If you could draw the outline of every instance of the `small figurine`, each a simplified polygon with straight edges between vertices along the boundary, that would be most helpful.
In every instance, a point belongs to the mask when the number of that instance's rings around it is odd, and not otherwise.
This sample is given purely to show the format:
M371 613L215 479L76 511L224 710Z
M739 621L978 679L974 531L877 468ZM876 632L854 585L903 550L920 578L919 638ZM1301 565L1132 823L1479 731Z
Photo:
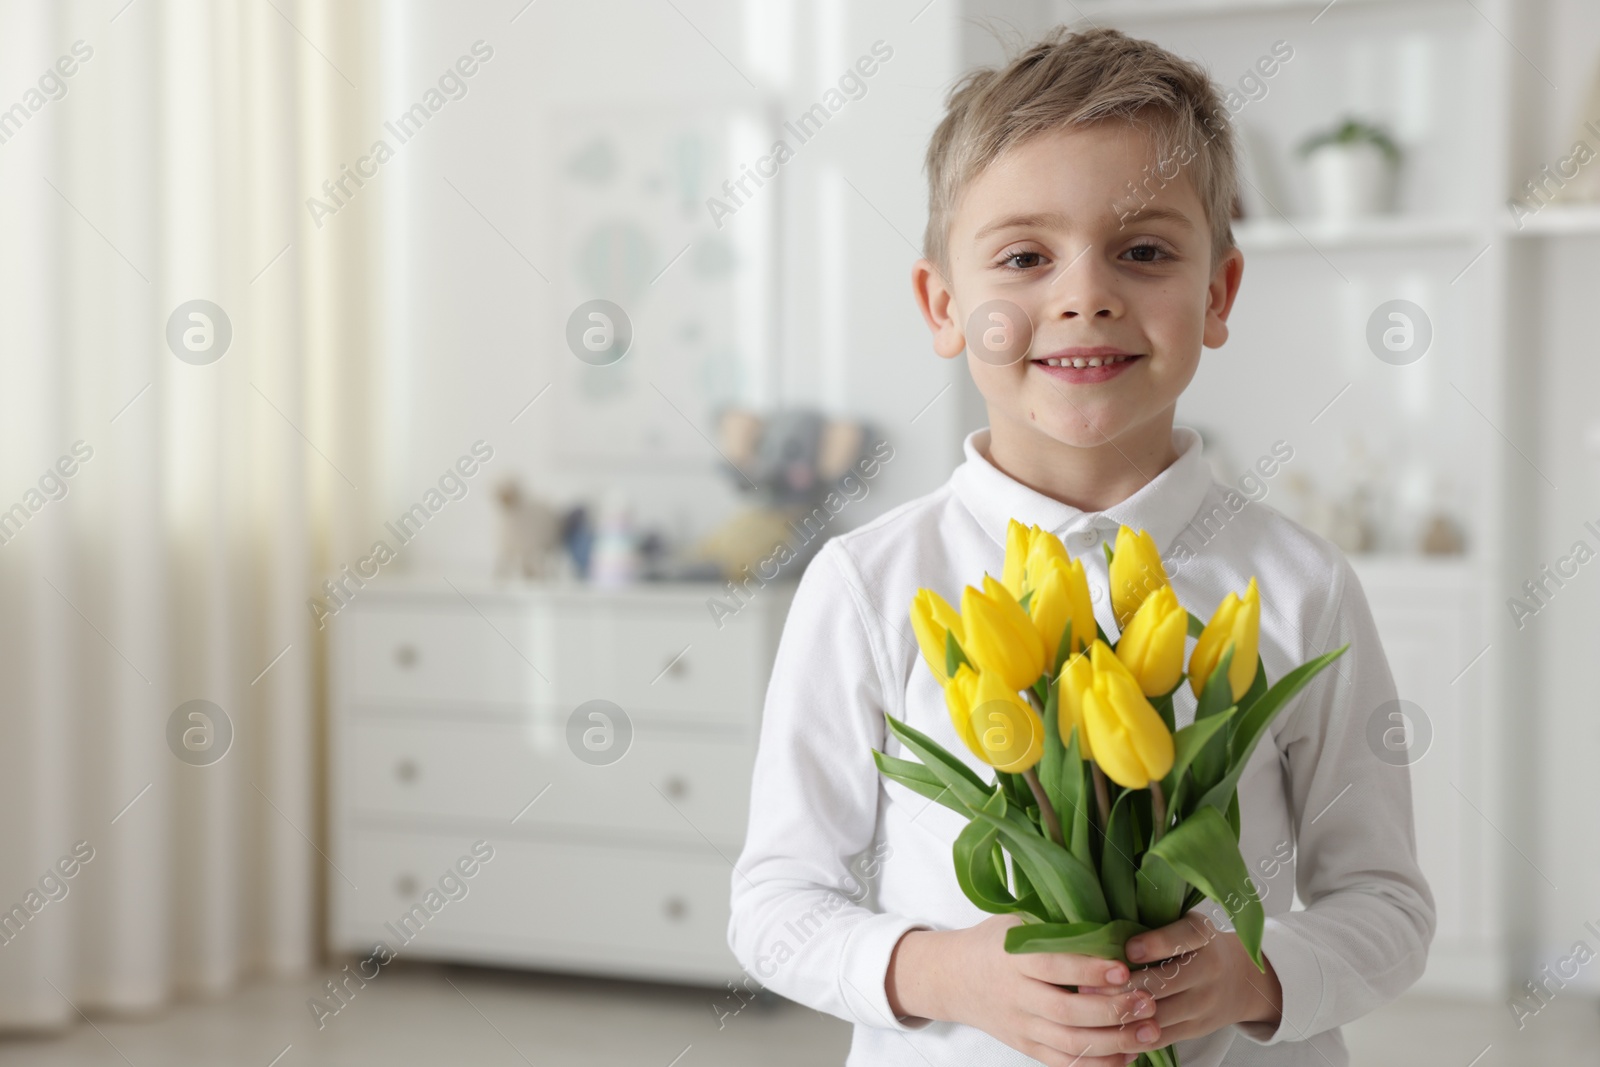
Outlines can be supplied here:
M523 493L515 479L507 479L499 484L496 495L500 505L499 546L494 576L501 579L518 573L522 578L543 578L550 577L552 552L561 544L562 516L543 500Z

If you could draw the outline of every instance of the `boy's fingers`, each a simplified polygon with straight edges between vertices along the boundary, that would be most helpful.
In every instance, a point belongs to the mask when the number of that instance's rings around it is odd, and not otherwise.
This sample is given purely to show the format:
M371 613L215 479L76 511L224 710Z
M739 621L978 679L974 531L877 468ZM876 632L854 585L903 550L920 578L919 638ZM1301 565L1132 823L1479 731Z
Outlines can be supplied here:
M1022 973L1036 979L1058 985L1087 986L1121 986L1130 980L1130 971L1126 964L1095 957L1070 953L1023 953L1018 956L1018 966Z
M1054 1023L1083 1028L1131 1029L1144 1020L1154 1020L1156 1012L1155 998L1150 993L1137 991L1106 996L1067 992L1050 987L1037 987L1046 991L1046 995L1028 1005L1028 1009Z
M1086 1057L1118 1057L1126 1053L1147 1051L1162 1044L1159 1029L1153 1022L1142 1022L1137 1026L1097 1028L1082 1028L1040 1020L1041 1031L1035 1039L1048 1046L1075 1055L1080 1054ZM1151 1035L1147 1038L1137 1036L1146 1026L1150 1026Z
M1129 939L1123 947L1128 960L1138 963L1164 959L1197 949L1205 945L1216 932L1205 918L1191 912L1175 922Z

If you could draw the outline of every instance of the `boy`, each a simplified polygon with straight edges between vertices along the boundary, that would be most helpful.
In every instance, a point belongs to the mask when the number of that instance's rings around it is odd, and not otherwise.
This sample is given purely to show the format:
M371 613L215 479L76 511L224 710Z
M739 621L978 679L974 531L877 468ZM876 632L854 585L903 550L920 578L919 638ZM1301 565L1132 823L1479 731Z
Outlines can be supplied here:
M856 1023L848 1065L1125 1065L1145 1050L1176 1043L1183 1067L1256 1064L1336 1066L1349 1063L1339 1027L1397 996L1421 974L1435 925L1434 899L1416 861L1409 777L1368 749L1366 723L1396 692L1366 601L1348 562L1333 546L1261 503L1248 504L1211 477L1196 431L1174 424L1175 406L1205 347L1221 347L1244 266L1229 225L1236 167L1226 109L1201 68L1111 29L1073 35L1059 28L999 70L972 71L954 91L927 153L931 202L924 254L912 270L915 294L942 358L968 353L968 366L986 402L990 426L966 437L965 461L942 487L828 543L802 575L776 656L755 764L748 838L733 875L729 945L752 977L790 998ZM1165 962L1131 976L1123 963L1070 954L1006 954L1002 938L1017 916L987 916L965 899L954 878L951 847L965 820L877 773L870 749L906 756L884 727L885 712L908 722L989 777L959 739L906 619L914 591L926 585L956 604L963 586L1000 573L1009 519L1055 532L1087 569L1101 626L1115 637L1101 546L1123 524L1152 533L1181 602L1203 618L1256 575L1262 592L1260 652L1270 678L1347 641L1351 648L1278 714L1240 780L1241 852L1263 898L1265 974L1251 964L1221 910L1208 900L1178 923L1129 940L1130 959ZM1193 720L1193 697L1176 709L1179 727Z

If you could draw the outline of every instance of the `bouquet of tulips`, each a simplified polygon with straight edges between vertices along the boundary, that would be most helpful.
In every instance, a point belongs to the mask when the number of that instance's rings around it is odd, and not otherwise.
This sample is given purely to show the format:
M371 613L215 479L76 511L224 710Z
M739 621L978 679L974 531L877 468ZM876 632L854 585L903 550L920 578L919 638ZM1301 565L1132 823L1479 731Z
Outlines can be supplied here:
M942 686L957 734L977 757L996 771L992 784L915 728L886 715L889 729L920 762L873 753L881 773L971 819L954 844L955 875L965 895L984 912L1020 914L1024 922L1006 932L1007 952L1070 952L1126 961L1122 945L1136 934L1174 922L1206 897L1221 905L1258 970L1264 913L1240 852L1237 786L1247 760L1276 713L1316 674L1346 650L1347 645L1303 664L1269 686L1258 653L1260 601L1254 577L1242 597L1231 591L1207 624L1180 606L1151 535L1122 526L1107 556L1112 608L1121 636L1111 643L1095 619L1082 561L1070 557L1056 535L1010 521L1002 581L985 574L982 589L965 587L959 613L933 590L919 589L910 607L911 622L926 662ZM1186 679L1197 701L1194 722L1177 731L1172 698ZM1140 1055L1144 1067L1178 1067L1174 1045Z

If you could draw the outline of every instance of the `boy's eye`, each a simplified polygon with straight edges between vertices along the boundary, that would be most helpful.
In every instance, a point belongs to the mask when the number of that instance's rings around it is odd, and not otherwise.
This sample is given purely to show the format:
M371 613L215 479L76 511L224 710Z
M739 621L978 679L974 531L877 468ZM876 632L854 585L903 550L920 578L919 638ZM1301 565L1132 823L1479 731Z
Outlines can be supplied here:
M1039 253L1030 251L1020 251L1007 254L1000 260L1000 265L1011 267L1015 269L1025 270L1038 265L1043 256ZM1018 258L1032 261L1019 264L1015 263Z
M1127 252L1134 255L1134 262L1143 263L1156 263L1165 258L1171 258L1170 254L1159 245L1153 242L1143 242L1129 248Z

